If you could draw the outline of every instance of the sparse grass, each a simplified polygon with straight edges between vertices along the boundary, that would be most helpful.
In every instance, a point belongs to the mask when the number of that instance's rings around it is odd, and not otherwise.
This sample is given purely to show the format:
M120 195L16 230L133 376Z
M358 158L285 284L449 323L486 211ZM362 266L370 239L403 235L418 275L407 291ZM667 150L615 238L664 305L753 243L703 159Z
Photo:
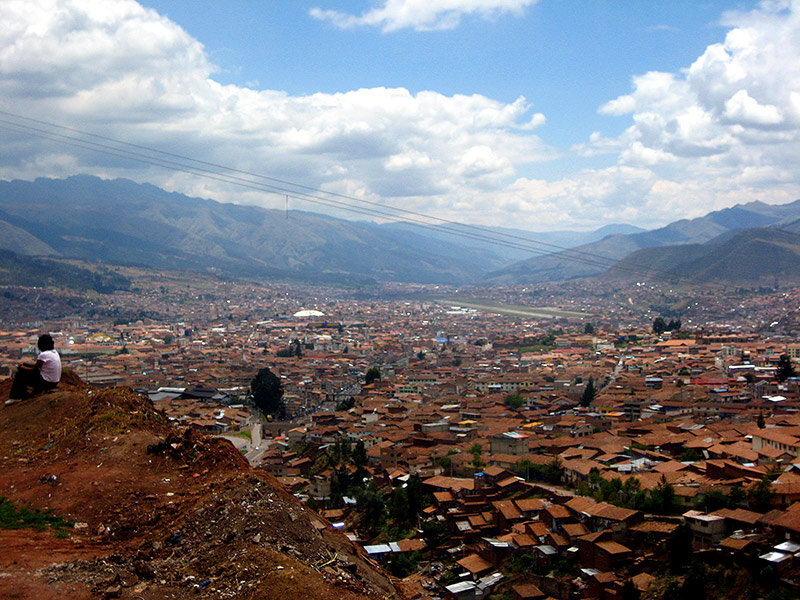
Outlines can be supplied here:
M0 497L0 529L15 529L32 528L42 532L48 528L55 529L57 537L68 537L67 528L71 528L73 523L68 521L48 510L43 511L22 506L18 507L4 497Z

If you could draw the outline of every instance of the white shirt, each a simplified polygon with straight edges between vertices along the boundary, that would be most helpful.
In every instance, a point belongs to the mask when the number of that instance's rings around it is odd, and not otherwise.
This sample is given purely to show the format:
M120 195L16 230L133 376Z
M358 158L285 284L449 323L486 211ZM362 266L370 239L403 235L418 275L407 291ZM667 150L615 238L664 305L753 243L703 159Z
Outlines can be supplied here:
M41 375L44 380L53 383L57 383L60 381L62 368L59 354L54 350L40 352L36 359L43 362L39 370Z

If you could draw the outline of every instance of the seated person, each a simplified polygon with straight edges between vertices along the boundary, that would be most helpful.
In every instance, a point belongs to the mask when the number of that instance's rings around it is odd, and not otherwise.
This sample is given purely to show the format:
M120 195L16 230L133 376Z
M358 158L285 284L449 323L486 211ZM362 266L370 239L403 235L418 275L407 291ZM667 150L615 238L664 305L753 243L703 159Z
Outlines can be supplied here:
M61 360L59 354L55 351L53 338L47 333L39 337L37 344L40 351L35 362L23 362L18 365L18 369L14 377L11 390L9 396L10 402L23 399L55 388L61 379ZM27 391L30 386L31 392Z

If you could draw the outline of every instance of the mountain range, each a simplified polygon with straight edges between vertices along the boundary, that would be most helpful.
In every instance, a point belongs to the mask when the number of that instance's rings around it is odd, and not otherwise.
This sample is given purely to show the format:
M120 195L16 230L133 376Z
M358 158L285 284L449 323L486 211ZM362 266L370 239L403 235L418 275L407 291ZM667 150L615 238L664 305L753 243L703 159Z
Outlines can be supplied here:
M616 277L653 272L700 278L737 278L742 281L764 278L763 260L777 265L792 260L800 215L800 201L782 205L754 202L710 213L700 218L678 221L650 232L631 225L611 225L592 231L530 232L512 228L478 227L450 222L423 227L407 222L378 223L348 220L304 211L283 211L190 197L122 179L108 180L81 175L62 179L0 182L0 248L35 259L40 270L47 258L68 258L114 265L133 265L161 269L186 269L237 277L280 278L362 284L377 281L453 284L480 283L534 283L597 276L611 269L607 276ZM760 233L745 234L756 227Z
M687 244L674 246L646 248L633 253L603 274L603 278L626 279L642 278L643 269L648 270L653 277L700 282L713 281L746 285L760 284L773 285L777 282L800 283L800 220L780 227L755 228L728 232L703 244Z
M630 225L609 226L592 232L561 231L539 234L508 228L474 228L458 224L423 227L404 222L379 224L363 221L352 221L306 212L273 210L190 197L122 179L108 180L83 175L60 179L0 182L0 247L22 255L60 257L155 268L188 269L239 276L296 278L314 280L365 282L371 280L458 284L479 281L485 272L511 264L531 254L519 247L520 239L535 238L547 243L566 246L594 241L610 233L638 231ZM500 246L485 240L498 235L513 242Z
M679 220L658 229L627 234L611 235L597 241L575 247L565 251L528 259L490 273L486 277L487 283L537 283L597 276L614 267L614 272L620 274L625 270L643 276L660 261L673 262L692 250L682 247L691 244L699 255L710 251L713 247L735 233L754 228L780 228L800 218L800 200L788 204L772 205L757 201L712 212L702 217ZM757 255L751 255L750 262L756 264L764 261ZM701 277L701 273L694 273L687 270L684 274L689 277ZM659 248L650 253L639 250ZM723 258L715 247L718 260ZM713 271L721 274L724 270ZM701 247L710 242L708 247Z

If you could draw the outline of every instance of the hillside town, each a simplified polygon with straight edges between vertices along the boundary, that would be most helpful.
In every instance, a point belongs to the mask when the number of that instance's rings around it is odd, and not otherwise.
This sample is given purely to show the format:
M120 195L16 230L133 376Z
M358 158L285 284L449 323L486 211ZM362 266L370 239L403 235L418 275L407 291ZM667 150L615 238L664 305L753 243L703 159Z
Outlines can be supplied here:
M2 373L9 377L19 359L31 353L39 330L51 330L65 367L97 388L127 386L146 396L175 424L229 440L255 468L263 469L404 583L414 598L639 598L652 589L694 598L717 577L733 578L736 589L756 589L767 576L788 590L799 584L800 537L800 379L795 372L800 346L792 331L797 290L743 296L737 307L749 317L702 321L700 310L669 319L653 311L605 310L606 298L561 302L553 292L541 317L472 308L478 301L356 299L340 293L312 296L289 289L231 285L211 295L196 282L177 281L150 288L148 310L173 311L173 319L104 320L79 314L2 330ZM255 379L265 372L279 380L278 411L265 410L253 393ZM524 291L498 290L493 301L519 305Z

